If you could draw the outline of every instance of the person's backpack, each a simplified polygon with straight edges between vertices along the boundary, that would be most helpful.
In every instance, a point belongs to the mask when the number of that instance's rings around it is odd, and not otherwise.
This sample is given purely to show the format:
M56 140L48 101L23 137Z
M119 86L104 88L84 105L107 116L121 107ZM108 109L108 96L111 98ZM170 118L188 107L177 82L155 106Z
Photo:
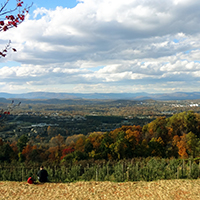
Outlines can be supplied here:
M33 177L29 177L27 181L29 184L33 184L34 182L35 181L31 178Z

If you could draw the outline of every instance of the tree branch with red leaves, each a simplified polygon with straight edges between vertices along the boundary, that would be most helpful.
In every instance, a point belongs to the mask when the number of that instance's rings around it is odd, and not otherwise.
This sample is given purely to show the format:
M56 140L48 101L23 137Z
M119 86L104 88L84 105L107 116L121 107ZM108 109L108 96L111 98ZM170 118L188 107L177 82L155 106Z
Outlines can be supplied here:
M2 31L4 32L12 28L16 27L24 21L26 15L27 15L32 4L29 6L24 6L24 2L21 0L16 0L16 6L12 9L6 10L8 9L6 9L10 0L7 0L0 8L0 32ZM8 51L11 48L10 43L11 45L11 41L9 41L5 48L1 51L0 52L0 57L4 57L6 56ZM16 49L14 48L11 49L15 52L16 52ZM16 11L18 12L15 12Z

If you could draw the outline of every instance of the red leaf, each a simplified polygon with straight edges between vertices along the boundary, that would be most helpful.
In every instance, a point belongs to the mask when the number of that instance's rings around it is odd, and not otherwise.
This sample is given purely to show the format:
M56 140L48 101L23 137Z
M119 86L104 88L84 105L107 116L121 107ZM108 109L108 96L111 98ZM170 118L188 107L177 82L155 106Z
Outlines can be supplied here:
M3 28L4 31L8 30L8 28L9 27L5 26Z
M19 2L18 4L17 2L17 7L22 7L22 3L24 2Z
M19 19L23 21L25 17L26 16L22 15L18 18L21 18Z
M4 26L2 25L4 25L4 21L0 21L0 25Z
M13 26L17 27L17 23L15 22L11 23L13 24Z
M11 16L10 14L9 19L14 20L15 18L12 14Z

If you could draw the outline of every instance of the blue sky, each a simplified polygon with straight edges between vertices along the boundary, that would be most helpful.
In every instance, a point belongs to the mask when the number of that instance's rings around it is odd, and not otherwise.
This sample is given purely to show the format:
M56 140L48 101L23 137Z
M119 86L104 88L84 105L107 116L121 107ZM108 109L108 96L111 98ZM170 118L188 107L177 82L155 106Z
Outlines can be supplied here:
M12 40L12 46L16 48L17 52L9 52L8 57L0 59L0 92L19 93L39 91L60 92L106 93L107 92L141 92L158 93L185 92L200 91L199 85L200 81L200 32L199 25L200 17L199 12L200 2L195 0L165 0L160 3L160 0L148 1L150 0L81 0L83 1L67 0L48 1L42 0L24 0L25 5L33 4L25 21L17 27L6 32L1 32L1 37L0 44L2 49L5 46L8 40ZM10 7L15 4L15 0L10 0Z
M36 8L45 7L47 9L54 9L58 6L66 7L71 8L75 7L80 1L72 0L52 0L48 1L44 0L20 0L24 2L24 5L31 5L33 2L33 6L31 10L32 11L36 9ZM12 8L15 4L16 6L16 0L10 0L9 4L8 5L9 8Z
M43 0L36 0L32 1L28 0L30 1L23 1L26 2L28 4L29 2L33 2L33 6L34 8L45 7L47 9L54 9L58 6L66 7L71 8L75 7L76 6L78 2L75 0L49 0L51 1Z

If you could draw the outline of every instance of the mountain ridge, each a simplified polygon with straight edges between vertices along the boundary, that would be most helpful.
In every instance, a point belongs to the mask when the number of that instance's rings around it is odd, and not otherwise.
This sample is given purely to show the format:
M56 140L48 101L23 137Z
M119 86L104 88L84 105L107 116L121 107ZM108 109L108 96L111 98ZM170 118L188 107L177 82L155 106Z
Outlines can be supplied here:
M140 93L64 93L44 92L33 92L18 94L14 94L2 92L1 94L0 92L0 98L13 99L43 99L41 100L47 99L45 100L52 99L100 99L104 100L109 99L118 100L116 99L133 100L146 100L150 99L155 100L191 100L200 99L200 92L185 92L165 93L156 93L154 94L142 92Z

